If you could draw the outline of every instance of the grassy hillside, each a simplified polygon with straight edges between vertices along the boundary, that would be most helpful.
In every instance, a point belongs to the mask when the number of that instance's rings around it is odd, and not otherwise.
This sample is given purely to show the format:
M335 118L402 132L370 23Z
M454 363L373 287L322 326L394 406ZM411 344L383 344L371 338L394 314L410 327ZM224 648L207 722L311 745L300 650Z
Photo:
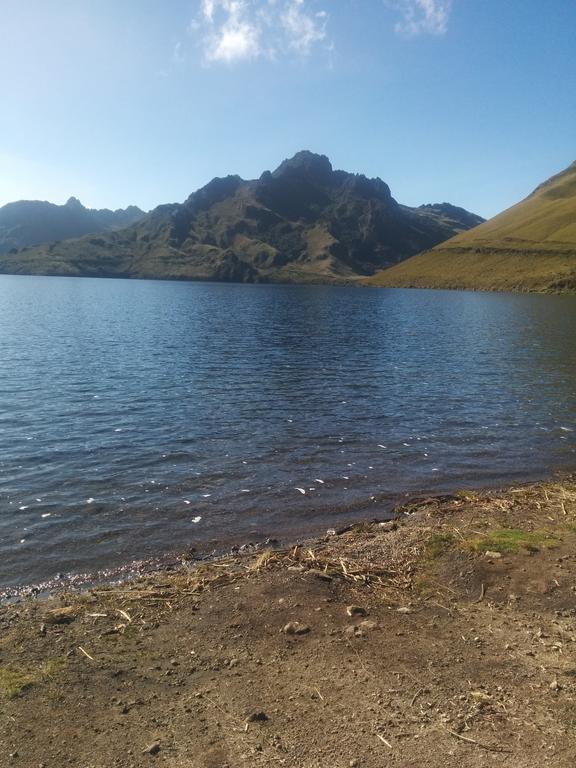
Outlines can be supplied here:
M526 199L488 221L402 263L375 275L369 282L378 286L451 288L553 292L576 292L576 162L569 168L542 184Z
M383 180L333 170L328 158L302 151L272 172L264 172L258 180L246 181L237 176L216 178L181 204L160 206L134 225L121 230L24 249L0 257L1 273L234 281L239 282L344 282L366 276L430 247L483 221L472 213L445 203L412 208L397 204Z

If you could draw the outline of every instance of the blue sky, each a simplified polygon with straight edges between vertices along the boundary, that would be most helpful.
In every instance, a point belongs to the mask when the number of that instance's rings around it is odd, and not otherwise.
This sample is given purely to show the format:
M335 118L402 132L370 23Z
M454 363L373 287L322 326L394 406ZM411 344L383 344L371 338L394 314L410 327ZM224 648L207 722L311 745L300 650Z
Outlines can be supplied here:
M489 217L528 194L534 186L576 159L576 1L568 0L209 0L0 0L0 205L16 199L47 199L60 204L73 194L92 207L121 207L133 203L147 209L161 203L179 201L215 176L234 172L252 179L303 147L329 155L335 167L385 179L398 201L411 205L448 201Z

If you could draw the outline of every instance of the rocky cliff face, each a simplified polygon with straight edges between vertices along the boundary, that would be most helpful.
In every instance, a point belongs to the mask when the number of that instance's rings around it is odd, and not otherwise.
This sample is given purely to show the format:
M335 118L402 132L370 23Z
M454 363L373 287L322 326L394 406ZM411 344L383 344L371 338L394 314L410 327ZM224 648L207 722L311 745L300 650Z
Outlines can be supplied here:
M281 164L274 172L264 172L258 180L245 181L238 176L219 177L191 195L182 205L162 205L131 227L97 238L86 238L24 251L0 262L0 270L52 274L113 274L140 277L244 281L323 282L341 281L371 274L434 245L483 220L448 203L414 209L397 204L383 180L333 170L327 157L303 151Z

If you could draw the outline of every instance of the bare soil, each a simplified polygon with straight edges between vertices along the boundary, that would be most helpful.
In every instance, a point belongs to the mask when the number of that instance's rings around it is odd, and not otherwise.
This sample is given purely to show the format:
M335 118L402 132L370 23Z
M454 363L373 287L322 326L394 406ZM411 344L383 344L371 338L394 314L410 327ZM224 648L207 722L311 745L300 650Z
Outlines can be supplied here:
M232 558L200 566L184 564L180 570L126 584L1 607L0 612L0 766L94 768L283 766L287 768L476 767L484 766L572 768L576 761L576 483L570 479L557 483L420 500L397 510L398 522L359 525L310 547Z

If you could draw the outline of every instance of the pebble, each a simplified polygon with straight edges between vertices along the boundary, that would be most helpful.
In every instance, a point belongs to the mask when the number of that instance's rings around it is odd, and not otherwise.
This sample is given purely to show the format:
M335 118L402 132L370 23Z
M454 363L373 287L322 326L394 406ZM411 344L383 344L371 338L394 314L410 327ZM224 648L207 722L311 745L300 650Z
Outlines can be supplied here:
M359 625L360 629L370 631L378 628L378 626L377 622L370 620L364 620Z
M157 742L155 742L148 746L143 749L143 754L147 754L154 755L158 754L160 751L160 744Z
M307 575L314 577L320 580L327 581L332 581L332 576L325 572L318 569L310 569L307 571Z
M502 558L502 554L500 552L490 551L486 551L484 556L490 559L500 559Z
M260 712L256 712L249 715L246 722L265 722L269 720L269 718L265 712L261 711Z
M407 607L401 607L397 609L397 612L403 614L408 614L412 613L412 612L411 608Z
M289 635L302 635L310 632L311 630L309 626L296 621L294 622L290 622L283 627L283 633Z
M77 616L77 609L74 607L64 607L62 608L57 608L49 610L44 617L46 623L53 624L68 624L74 621Z
M368 612L365 608L355 605L351 605L346 607L347 616L366 616Z
M480 690L470 691L470 696L475 700L481 703L487 702L491 700L491 696L485 692Z

